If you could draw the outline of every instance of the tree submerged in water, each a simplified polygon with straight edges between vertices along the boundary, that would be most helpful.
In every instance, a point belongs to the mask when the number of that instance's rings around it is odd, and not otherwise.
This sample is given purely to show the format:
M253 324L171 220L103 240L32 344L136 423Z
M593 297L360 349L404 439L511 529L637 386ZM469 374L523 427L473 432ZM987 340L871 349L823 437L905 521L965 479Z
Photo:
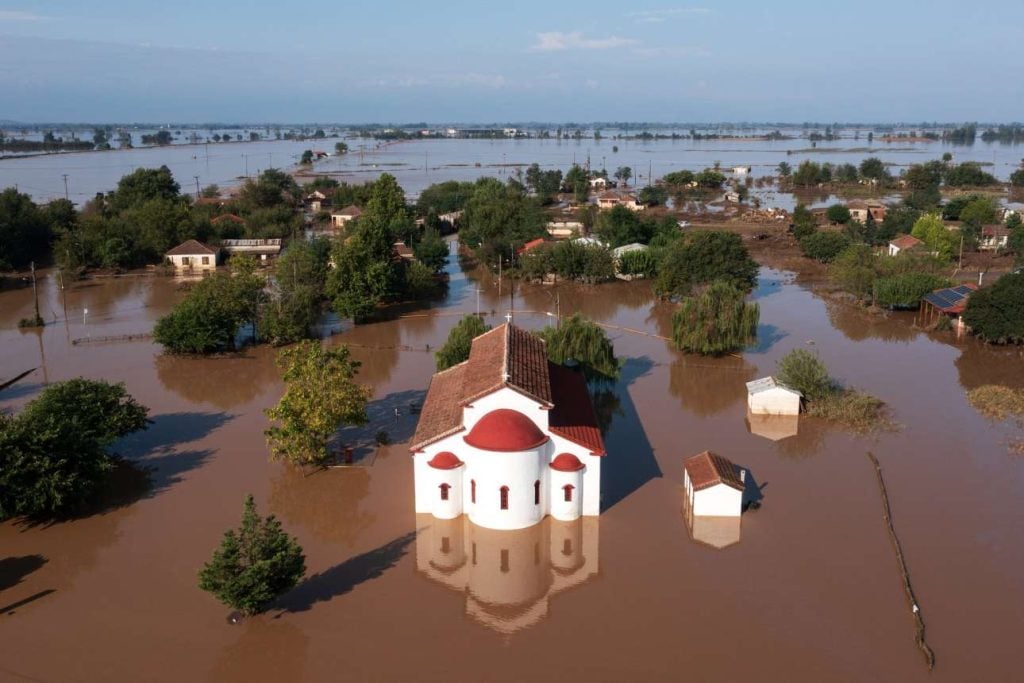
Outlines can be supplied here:
M272 515L262 519L257 512L253 496L249 495L246 500L241 525L238 530L227 530L220 546L199 573L199 588L211 593L224 604L248 615L262 612L273 599L295 587L305 574L305 560L303 552L297 541L282 530L280 522Z
M716 281L696 296L684 298L673 316L673 341L677 348L683 351L705 355L720 355L742 349L755 339L757 325L759 321L759 305L745 302L743 292L728 282Z
M492 328L475 315L466 315L453 327L444 345L435 353L436 365L438 371L444 370L460 363L468 359L472 340L490 330Z
M547 327L540 332L540 336L545 340L547 354L550 361L559 364L565 364L570 361L577 362L589 384L610 384L615 382L619 375L620 364L615 355L613 345L602 328L578 313L560 322L557 327Z
M267 417L280 423L265 431L272 458L285 460L293 464L325 466L333 457L327 446L329 440L342 424L361 425L367 422L366 406L370 395L369 389L356 383L354 378L360 364L350 359L348 348L324 349L318 341L306 340L280 352L277 361L279 366L285 369L286 391L276 406L266 410Z

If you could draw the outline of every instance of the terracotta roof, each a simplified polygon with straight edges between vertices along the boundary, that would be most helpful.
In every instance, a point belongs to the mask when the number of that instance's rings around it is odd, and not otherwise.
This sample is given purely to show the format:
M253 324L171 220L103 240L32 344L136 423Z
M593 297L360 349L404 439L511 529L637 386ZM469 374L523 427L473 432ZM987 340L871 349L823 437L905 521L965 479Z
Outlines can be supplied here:
M573 472L581 470L584 466L577 456L570 453L562 453L555 457L549 465L551 469L564 472Z
M167 256L184 256L200 254L207 255L217 254L216 250L194 239L190 239L173 248L166 253Z
M463 439L469 445L482 450L498 452L518 452L531 450L546 442L549 438L528 417L515 410L502 408L491 411L480 419Z
M543 341L531 334L506 323L473 339L469 360L435 375L432 380L410 449L416 451L428 444L462 430L462 408L475 399L507 386L549 407L551 402L549 377L536 371L538 367L546 371L547 361Z
M236 223L245 223L244 219L235 214L231 213L225 213L212 218L210 222L214 224L217 224L225 220L229 220Z
M1011 232L1009 228L1001 224L992 224L988 225L982 226L982 235L985 237L999 237L1008 236Z
M855 199L847 202L847 208L852 209L856 209L863 210L868 208L868 204L865 200Z
M449 470L457 468L463 464L453 453L446 451L436 454L428 463L429 466L436 469Z
M911 235L902 235L891 240L890 244L902 250L911 248L925 244L921 240Z
M333 212L334 215L346 215L354 217L358 217L362 215L362 209L354 205L350 205L340 209Z
M606 454L603 440L584 377L580 372L549 362L554 407L549 416L549 428L552 433L588 449L592 455L602 456Z
M523 254L528 252L544 244L545 240L542 238L538 238L525 243L517 252L517 254Z
M413 250L403 242L400 241L393 244L392 248L395 254L401 258L406 259L411 259L415 258Z
M709 451L705 451L684 461L684 468L695 491L704 489L719 484L723 484L742 491L745 487L739 476L738 469L731 461Z

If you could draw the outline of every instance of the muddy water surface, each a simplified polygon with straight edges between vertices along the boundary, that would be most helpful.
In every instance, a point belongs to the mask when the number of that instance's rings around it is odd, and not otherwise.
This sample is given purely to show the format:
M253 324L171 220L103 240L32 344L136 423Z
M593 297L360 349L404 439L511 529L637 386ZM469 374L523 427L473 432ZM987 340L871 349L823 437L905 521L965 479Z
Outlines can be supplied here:
M875 324L818 298L781 272L764 270L755 295L763 311L758 343L739 358L707 359L684 356L667 347L671 308L654 301L645 283L519 288L513 298L490 277L454 267L449 297L411 316L351 329L347 324L325 344L350 344L374 393L370 426L341 435L360 447L356 465L308 476L268 461L263 412L283 391L271 350L258 348L225 359L168 358L150 341L71 344L75 339L145 332L181 295L170 279L130 278L76 284L64 300L52 279L41 286L43 317L54 321L40 333L15 330L16 321L31 311L31 290L0 292L0 378L40 368L0 396L0 409L17 410L47 382L81 375L125 382L130 392L152 409L153 427L118 444L120 453L153 469L149 486L126 480L106 509L86 518L42 527L0 525L0 679L56 681L135 680L476 680L480 679L705 680L1017 680L1020 626L1024 621L1024 514L1024 459L1006 453L1012 427L986 424L966 403L964 389L993 381L1024 386L1020 356L913 332L902 320ZM524 532L496 533L413 514L411 463L405 446L434 366L432 355L460 314L476 310L479 284L479 308L498 324L514 300L516 324L538 329L552 319L546 313L580 311L607 325L624 364L621 380L600 408L609 419L602 517L568 525L549 522ZM196 587L196 573L228 527L236 524L249 491L297 537L307 553L308 579L262 616L229 626L225 609ZM792 427L747 419L743 382L769 372L784 353L795 347L815 348L840 378L886 400L900 429L872 437L857 437L807 419ZM711 448L749 469L763 497L761 509L744 515L739 526L688 525L682 509L682 458ZM881 517L881 504L866 450L876 452L885 470L895 519L938 663L929 676L913 641L913 625ZM377 429L387 429L396 443L378 451L366 445Z

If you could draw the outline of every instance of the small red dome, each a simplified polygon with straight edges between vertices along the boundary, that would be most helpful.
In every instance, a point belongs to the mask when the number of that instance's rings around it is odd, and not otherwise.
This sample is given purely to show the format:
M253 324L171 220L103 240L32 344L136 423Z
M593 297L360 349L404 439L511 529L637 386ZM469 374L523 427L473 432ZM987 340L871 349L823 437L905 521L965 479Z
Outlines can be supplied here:
M555 470L565 472L574 472L583 469L584 465L577 456L569 453L561 453L548 465Z
M428 463L428 465L436 469L449 470L457 468L463 464L452 452L438 452Z
M482 450L502 452L513 452L530 450L546 442L548 438L531 420L521 413L510 409L497 409L482 417L464 439L467 444Z

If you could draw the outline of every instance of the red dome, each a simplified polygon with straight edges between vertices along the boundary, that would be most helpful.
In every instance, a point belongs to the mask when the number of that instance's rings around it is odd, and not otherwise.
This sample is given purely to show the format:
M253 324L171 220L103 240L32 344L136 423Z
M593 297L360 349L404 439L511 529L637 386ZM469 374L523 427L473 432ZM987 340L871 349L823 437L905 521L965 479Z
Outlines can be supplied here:
M452 452L438 452L428 463L428 465L436 469L449 470L457 468L463 464Z
M561 453L548 465L555 470L565 472L574 472L583 469L584 465L577 456L569 453Z
M548 438L531 420L521 413L510 409L497 409L482 417L464 439L467 444L482 450L502 452L513 452L530 450L546 442Z

